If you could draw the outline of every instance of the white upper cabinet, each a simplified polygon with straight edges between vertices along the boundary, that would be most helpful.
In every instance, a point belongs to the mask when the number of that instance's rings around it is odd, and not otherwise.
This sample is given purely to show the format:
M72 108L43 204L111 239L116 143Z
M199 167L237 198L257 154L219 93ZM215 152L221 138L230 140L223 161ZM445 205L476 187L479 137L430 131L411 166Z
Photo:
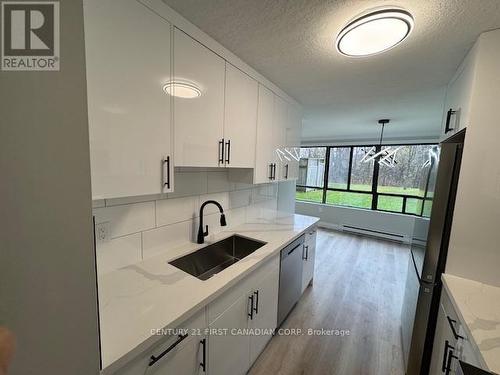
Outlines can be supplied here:
M288 125L288 106L287 102L277 95L274 95L273 129L272 133L273 135L273 147L277 158L275 162L276 164L273 180L278 181L285 180L289 166L287 166L289 159L285 152L286 138L286 129Z
M444 109L442 129L441 137L443 139L447 138L470 124L470 105L474 81L476 58L476 48L473 48L468 54L460 66L447 88Z
M302 118L301 111L296 107L292 105L288 105L288 121L285 130L285 147L284 149L286 157L285 166L285 179L290 180L294 180L298 179L299 167L299 159L300 145L302 122Z
M171 100L162 90L163 85L171 79L171 65L170 24L134 0L85 0L84 4L87 81L92 184L93 199L152 194L171 191L173 187L172 171ZM162 161L169 157L170 165ZM170 181L170 189L164 184Z
M259 83L258 96L257 136L256 145L256 159L254 171L254 177L253 182L257 184L260 183L266 183L272 181L272 165L275 161L275 147L273 133L274 93Z
M224 112L224 96L225 60L180 30L175 27L174 32L174 50L173 82L179 84L187 84L196 88L200 91L200 96L192 98L182 97L178 89L174 95L174 127L175 141L174 152L175 166L208 167L217 167L222 165L222 148Z
M246 168L253 168L255 164L257 115L258 87L258 83L253 79L234 66L226 62L225 95L224 130L224 139L225 143L224 152L224 162L227 167Z

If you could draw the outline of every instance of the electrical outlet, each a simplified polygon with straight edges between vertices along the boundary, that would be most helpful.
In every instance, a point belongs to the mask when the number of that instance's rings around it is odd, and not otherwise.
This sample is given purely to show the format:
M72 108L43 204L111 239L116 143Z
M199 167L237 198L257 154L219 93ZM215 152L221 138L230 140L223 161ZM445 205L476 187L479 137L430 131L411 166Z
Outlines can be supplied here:
M108 221L109 222L105 222L97 224L96 225L96 238L98 242L106 242L110 240L110 222Z

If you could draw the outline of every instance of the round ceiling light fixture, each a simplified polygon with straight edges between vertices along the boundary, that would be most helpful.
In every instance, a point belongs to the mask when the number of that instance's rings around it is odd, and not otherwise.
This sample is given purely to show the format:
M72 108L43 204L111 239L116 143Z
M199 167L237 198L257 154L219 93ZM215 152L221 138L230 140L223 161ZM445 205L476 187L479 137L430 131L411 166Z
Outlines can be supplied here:
M351 57L362 57L377 54L388 50L394 47L406 39L413 29L414 24L414 20L411 14L407 10L396 8L382 8L359 16L345 26L338 35L336 41L336 48L342 54Z
M202 93L200 89L194 84L186 82L176 81L170 81L163 86L163 90L166 94L177 97L182 98L190 99L200 97Z

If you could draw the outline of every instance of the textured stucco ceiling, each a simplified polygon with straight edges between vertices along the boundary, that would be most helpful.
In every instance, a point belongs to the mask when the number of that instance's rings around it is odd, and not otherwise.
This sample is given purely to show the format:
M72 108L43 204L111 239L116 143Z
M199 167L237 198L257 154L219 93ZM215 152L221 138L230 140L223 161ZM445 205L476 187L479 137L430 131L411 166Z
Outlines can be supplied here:
M365 139L376 137L379 131L376 120L383 117L391 118L392 122L386 133L388 137L404 137L433 136L439 133L445 87L463 58L481 32L500 27L500 0L397 0L393 1L371 0L164 0L164 2L218 41L303 104L305 112L303 139ZM354 59L342 56L334 48L335 36L348 20L371 7L394 5L408 9L415 17L415 29L405 43L385 53L368 58Z

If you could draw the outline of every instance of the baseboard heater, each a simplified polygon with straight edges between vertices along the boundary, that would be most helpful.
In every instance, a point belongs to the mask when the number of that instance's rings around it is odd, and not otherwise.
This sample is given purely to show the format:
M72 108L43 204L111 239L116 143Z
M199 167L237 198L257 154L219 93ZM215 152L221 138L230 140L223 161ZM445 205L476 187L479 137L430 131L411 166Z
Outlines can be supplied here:
M330 229L339 230L343 232L357 234L374 237L381 238L397 242L404 243L409 243L409 238L403 235L381 231L374 230L370 229L347 225L321 225L322 223L319 225Z

